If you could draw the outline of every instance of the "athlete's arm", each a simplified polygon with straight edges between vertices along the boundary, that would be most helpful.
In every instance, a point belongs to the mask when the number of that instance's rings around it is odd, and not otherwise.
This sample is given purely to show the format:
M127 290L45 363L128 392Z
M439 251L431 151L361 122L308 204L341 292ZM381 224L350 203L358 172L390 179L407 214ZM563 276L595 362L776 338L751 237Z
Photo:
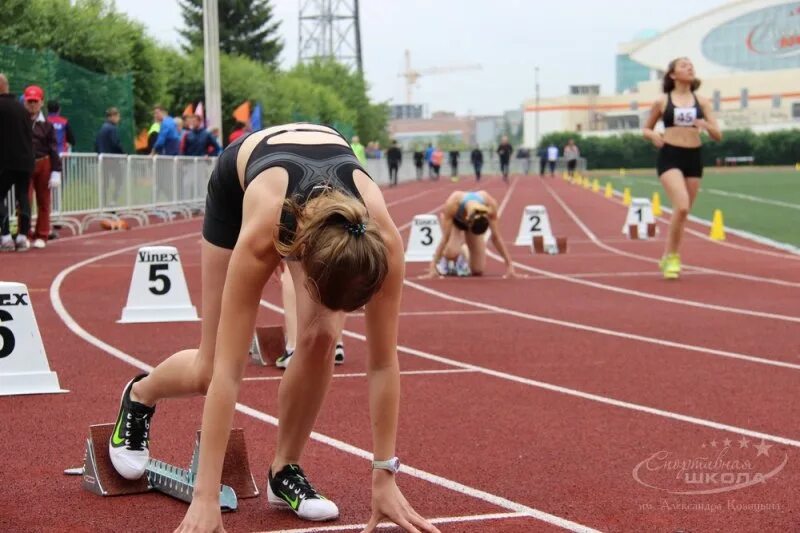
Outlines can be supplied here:
M386 460L394 457L395 452L400 396L400 379L397 346L401 297L404 274L404 253L402 239L387 210L378 187L372 184L359 189L373 219L380 228L388 255L388 273L381 288L366 305L366 332L368 348L367 372L373 443L373 456L375 460ZM405 529L439 533L437 529L415 511L402 494L397 486L394 474L385 470L375 469L372 473L372 515L365 531L373 531L381 520L388 519Z
M248 348L251 341L263 286L282 259L273 245L274 230L280 213L281 204L265 185L255 181L247 190L244 197L242 227L229 264L222 297L222 305L215 353L213 374L204 405L202 425L202 442L199 461L199 470L193 501L215 505L219 509L218 497L224 457L241 380L247 363Z
M663 137L653 129L663 114L662 108L664 103L663 98L658 98L653 104L647 121L643 129L643 136L652 142L656 147L660 148L664 144Z
M501 255L506 263L507 268L506 275L511 276L515 275L513 262L509 252L502 238L498 223L499 218L497 214L498 212L498 207L496 201L491 197L487 199L487 203L491 209L489 219L489 230L491 231L490 238L492 243L495 248Z
M722 138L722 134L713 111L710 101L706 98L697 96L698 102L703 112L705 119L696 119L695 124L698 128L703 129L708 132L709 136L716 141L720 141Z

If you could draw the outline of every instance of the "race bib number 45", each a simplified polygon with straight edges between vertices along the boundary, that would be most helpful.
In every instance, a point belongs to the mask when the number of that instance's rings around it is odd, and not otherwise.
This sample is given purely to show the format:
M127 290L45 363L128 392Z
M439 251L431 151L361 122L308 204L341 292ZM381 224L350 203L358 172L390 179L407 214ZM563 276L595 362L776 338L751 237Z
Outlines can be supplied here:
M695 121L697 117L697 111L695 107L688 107L684 108L680 107L676 107L674 114L674 126L689 127L693 126Z

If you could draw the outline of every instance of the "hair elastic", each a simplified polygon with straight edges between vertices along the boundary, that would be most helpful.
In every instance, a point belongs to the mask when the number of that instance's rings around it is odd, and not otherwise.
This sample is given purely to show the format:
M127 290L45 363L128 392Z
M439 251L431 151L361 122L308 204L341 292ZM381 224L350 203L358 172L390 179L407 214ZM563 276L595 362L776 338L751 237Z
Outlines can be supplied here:
M356 236L360 236L366 233L366 223L348 223L350 222L344 224L345 229L352 235Z

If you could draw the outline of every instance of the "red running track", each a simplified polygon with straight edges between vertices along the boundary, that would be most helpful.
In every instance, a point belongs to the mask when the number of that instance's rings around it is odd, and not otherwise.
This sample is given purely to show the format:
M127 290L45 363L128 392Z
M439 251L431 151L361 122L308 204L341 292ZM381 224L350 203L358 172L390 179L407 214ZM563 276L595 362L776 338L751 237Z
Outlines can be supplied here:
M485 278L418 281L424 264L409 264L399 339L403 388L398 454L414 469L398 476L403 491L423 515L442 518L441 531L544 531L585 528L606 531L789 531L798 529L798 407L795 399L800 373L800 277L797 258L733 237L738 250L687 235L684 260L707 271L689 273L676 284L660 280L654 265L664 241L630 242L619 238L625 211L619 204L558 180L516 176L511 189L495 178L482 185L504 203L503 238L512 246L524 205L545 204L556 233L570 238L568 255L532 257L525 248L511 246L514 259L530 278L504 281L502 263L490 259ZM199 219L121 232L58 240L42 252L2 256L2 278L27 283L52 368L57 371L66 395L4 397L1 470L5 475L0 508L0 531L172 531L187 507L158 493L105 499L82 491L78 479L61 475L62 469L80 464L88 425L114 420L120 387L138 370L108 352L108 345L147 365L155 365L169 353L198 343L199 324L116 324L127 292L136 247L164 239L178 247L194 304L199 305ZM332 526L362 525L369 517L368 452L370 448L366 382L364 370L363 316L356 314L347 321L347 361L337 375L303 462L313 481L338 503L343 514ZM274 419L279 371L250 366L242 389L236 425L245 428L253 471L261 488L276 438ZM162 402L152 428L154 456L185 465L203 408L200 398ZM453 189L473 187L473 182L454 183L410 183L384 192L397 225L406 228L413 215L436 209ZM325 530L269 508L262 497L242 501L238 512L224 516L228 531ZM260 324L280 321L277 285L266 286ZM677 494L728 488L721 475L757 483L721 493ZM64 321L85 330L81 338ZM105 350L85 339L106 342Z

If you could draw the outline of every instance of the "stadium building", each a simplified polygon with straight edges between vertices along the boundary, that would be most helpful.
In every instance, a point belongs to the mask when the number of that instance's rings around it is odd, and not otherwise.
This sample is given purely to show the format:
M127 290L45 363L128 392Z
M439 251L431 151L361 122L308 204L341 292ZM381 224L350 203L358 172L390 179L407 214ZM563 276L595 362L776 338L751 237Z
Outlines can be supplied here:
M622 132L640 130L647 119L650 106L661 94L661 80L669 62L676 57L689 56L702 83L698 93L710 98L722 129L748 128L760 132L800 127L800 1L772 0L737 0L684 21L661 33L652 32L641 34L633 41L619 45L616 60L616 94L602 96L599 85L572 86L566 96L527 101L524 106L524 143L533 147L542 135L557 131L579 131L585 135L611 135Z

